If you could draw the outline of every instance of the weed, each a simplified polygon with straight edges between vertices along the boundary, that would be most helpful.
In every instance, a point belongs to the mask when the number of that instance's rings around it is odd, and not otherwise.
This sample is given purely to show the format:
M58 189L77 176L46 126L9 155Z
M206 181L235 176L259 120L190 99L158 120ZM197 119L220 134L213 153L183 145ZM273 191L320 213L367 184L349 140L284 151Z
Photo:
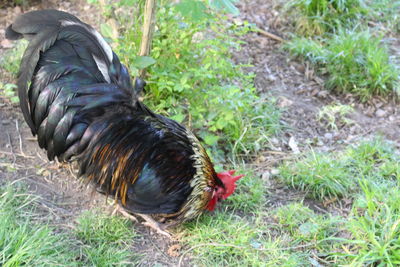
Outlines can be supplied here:
M344 126L349 125L354 123L353 121L346 117L346 116L354 111L353 107L352 107L348 105L336 104L332 104L323 107L320 109L317 115L317 120L325 124L328 128L336 130L338 130L338 127L341 128Z

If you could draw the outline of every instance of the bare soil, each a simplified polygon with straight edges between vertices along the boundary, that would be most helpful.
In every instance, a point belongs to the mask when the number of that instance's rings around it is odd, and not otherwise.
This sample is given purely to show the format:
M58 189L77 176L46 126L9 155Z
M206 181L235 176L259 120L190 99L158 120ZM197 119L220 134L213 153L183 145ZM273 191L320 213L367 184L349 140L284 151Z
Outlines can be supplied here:
M260 94L275 98L279 106L284 109L282 121L287 127L284 134L278 138L272 138L269 146L251 164L266 182L268 189L266 208L276 207L295 200L304 199L306 204L318 212L346 213L350 204L344 199L340 203L325 205L305 198L305 193L291 190L272 179L276 165L282 160L292 158L294 147L289 145L289 139L296 143L301 152L313 148L322 151L339 151L344 145L353 143L360 139L366 138L380 134L396 143L400 148L400 106L393 100L373 99L370 103L361 104L351 96L338 96L325 90L323 86L323 77L319 77L309 65L292 59L281 47L281 43L256 33L250 33L244 37L245 43L242 50L236 53L236 59L243 62L250 60L254 66L250 70L256 73L255 83ZM72 169L53 162L48 162L46 155L38 146L23 118L18 106L13 105L9 100L0 95L0 183L7 181L24 180L29 186L31 192L39 196L43 214L51 218L54 224L66 229L74 225L76 217L86 210L96 208L104 209L111 213L113 206L106 203L105 198L91 189L74 176ZM49 8L56 8L67 11L98 28L101 20L100 12L91 7L84 1L60 1L55 0L38 2L32 6L22 8L9 6L0 10L0 55L15 45L4 39L4 29L21 12L32 9ZM246 0L239 3L241 11L240 19L254 23L260 28L278 35L285 39L292 30L276 5L264 0ZM176 266L180 258L171 256L167 251L179 241L170 241L152 232L138 223L135 227L141 234L132 250L144 255L140 265L145 266L153 266L157 264L164 266ZM353 104L355 111L350 117L355 123L335 130L329 129L315 118L320 108L333 103ZM10 82L15 83L14 78L0 70L0 81L4 83ZM392 51L399 56L400 46L399 41L391 41Z

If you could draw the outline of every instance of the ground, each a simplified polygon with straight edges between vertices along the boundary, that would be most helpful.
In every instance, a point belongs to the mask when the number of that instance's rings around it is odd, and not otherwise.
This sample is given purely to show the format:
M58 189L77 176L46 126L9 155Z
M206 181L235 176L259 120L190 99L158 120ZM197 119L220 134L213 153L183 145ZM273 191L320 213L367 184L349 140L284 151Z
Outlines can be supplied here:
M350 96L339 96L323 90L323 77L319 77L309 65L291 58L281 47L281 43L256 33L250 33L243 37L245 43L242 50L235 53L236 60L242 62L249 59L254 66L250 70L256 73L256 86L261 95L276 98L279 106L284 110L282 119L285 126L284 133L278 138L272 138L268 147L254 161L249 163L267 182L268 188L266 207L277 207L292 201L306 198L305 194L286 187L270 178L279 162L292 157L296 150L303 151L313 148L322 151L336 151L348 144L352 144L359 140L381 134L384 138L392 141L400 149L400 107L394 100L375 99L363 105ZM18 106L0 95L0 181L24 180L29 186L29 191L40 196L41 211L44 215L52 217L52 223L61 228L68 228L74 225L76 218L84 211L98 206L110 213L113 207L105 199L75 177L72 170L55 162L48 162L45 154L38 146L23 118ZM179 243L162 238L141 225L134 225L140 235L132 250L145 255L139 263L144 266L176 266L181 258L171 255L170 247ZM240 19L254 23L260 28L280 36L285 39L289 36L288 26L276 7L268 1L260 0L245 0L238 5L241 11ZM321 108L335 103L352 104L354 109L349 118L354 122L332 130L316 118ZM50 5L73 13L96 27L101 19L100 12L94 10L83 1L78 4L74 1L44 1L28 8L36 9ZM20 8L7 7L0 10L0 55L14 45L4 40L4 28L21 12ZM328 208L332 213L348 213L349 205L344 198L341 202L325 207L320 203L307 199L303 202L317 212L323 212ZM393 38L390 44L394 54L400 54L400 43ZM16 82L7 73L0 73L0 82ZM185 258L182 265L190 265Z

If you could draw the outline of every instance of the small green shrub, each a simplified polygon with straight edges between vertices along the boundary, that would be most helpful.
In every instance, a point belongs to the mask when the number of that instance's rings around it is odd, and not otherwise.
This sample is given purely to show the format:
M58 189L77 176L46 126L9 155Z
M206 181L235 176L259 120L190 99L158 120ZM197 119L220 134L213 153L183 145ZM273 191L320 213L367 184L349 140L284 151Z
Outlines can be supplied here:
M285 7L293 12L288 13L297 18L295 22L297 31L301 34L310 36L317 35L321 35L326 32L331 32L342 25L351 23L352 20L367 12L362 0L290 0Z
M398 93L398 71L390 61L387 48L382 44L380 39L371 35L368 31L358 32L341 30L336 34L332 34L331 38L319 42L302 38L295 38L286 44L285 48L289 50L292 55L300 57L310 61L318 68L321 74L327 74L327 79L325 84L328 89L336 91L340 93L351 93L360 98L361 101L367 101L374 95L387 96L394 93Z
M17 86L14 84L9 83L5 84L4 85L1 81L0 83L0 92L13 103L19 103L19 99L16 92Z

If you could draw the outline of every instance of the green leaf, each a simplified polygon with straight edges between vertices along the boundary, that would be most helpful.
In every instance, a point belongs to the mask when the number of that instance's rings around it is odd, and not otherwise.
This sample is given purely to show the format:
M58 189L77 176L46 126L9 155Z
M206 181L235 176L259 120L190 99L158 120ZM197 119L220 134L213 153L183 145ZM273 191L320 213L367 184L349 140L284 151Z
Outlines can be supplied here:
M180 123L184 120L185 116L184 114L180 113L177 114L173 116L171 116L171 120L172 119Z
M190 19L194 21L199 21L208 18L208 14L205 12L207 11L206 7L203 2L195 0L184 0L179 3L175 5L176 10L181 13L182 16L186 18Z
M103 36L108 38L112 38L113 36L113 31L112 27L107 24L103 23L100 26L100 31Z
M156 63L156 60L151 57L147 56L137 56L134 60L132 64L133 64L133 66L139 69L143 69L147 67Z
M225 10L225 11L234 15L239 15L239 10L233 3L238 2L235 0L209 0L209 2L210 6L218 10Z
M131 65L129 69L130 69L130 75L133 76L138 76L139 74L139 69L134 66Z
M219 140L219 136L210 134L208 134L204 136L204 141L206 144L211 146L212 145L217 144L215 143Z

